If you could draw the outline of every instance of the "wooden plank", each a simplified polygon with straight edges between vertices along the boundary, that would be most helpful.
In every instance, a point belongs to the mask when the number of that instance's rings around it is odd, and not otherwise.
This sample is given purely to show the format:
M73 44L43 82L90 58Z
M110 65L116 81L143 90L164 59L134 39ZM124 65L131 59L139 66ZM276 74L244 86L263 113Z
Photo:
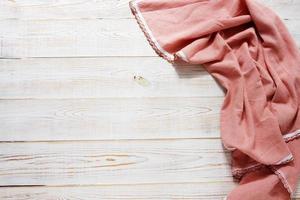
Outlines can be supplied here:
M75 20L39 20L31 21L9 20L0 20L0 27L7 27L0 30L0 57L5 58L40 57L80 57L103 56L157 56L148 44L142 32L138 30L138 25L133 19L113 20L93 20L77 19Z
M143 34L139 29L137 23L132 19L107 19L103 20L95 19L89 20L81 19L71 20L29 20L25 21L19 20L0 20L0 27L6 27L0 30L0 58L7 58L42 57L84 57L115 56L156 56L156 55L146 40ZM300 43L300 35L298 31L300 28L300 20L286 20L286 24L297 42Z
M72 185L93 185L136 184L173 183L215 182L232 181L230 170L228 154L225 154L220 139L184 139L180 140L131 140L68 142L0 143L0 186L35 185L53 185L57 186Z
M264 4L272 9L278 15L283 19L286 20L292 20L290 19L296 20L300 20L300 15L299 11L300 3L299 1L289 0L257 0L260 2L264 3Z
M80 186L70 187L34 187L0 188L0 199L3 200L55 200L61 199L76 200L91 200L108 199L121 200L125 199L130 200L142 200L165 199L180 200L184 199L195 200L223 200L224 196L235 186L232 182L218 182L214 183L208 182L202 183L164 184L125 185L118 185L96 186L88 186L84 187Z
M24 0L20 0L6 1L2 0L0 3L0 19L20 19L24 20L33 19L39 19L43 20L48 19L79 19L112 18L116 19L133 18L130 12L128 4L129 0L101 0L93 1L71 0L61 0L57 1L43 0L36 0L32 1Z
M217 97L212 98L194 97L188 97L184 98L113 98L91 99L65 99L55 100L44 99L36 100L32 99L18 100L0 100L0 126L1 128L0 141L27 141L72 140L95 140L118 139L144 139L167 138L219 138L219 118L220 108L224 98Z
M137 57L130 58L126 57L106 58L67 58L35 59L8 59L0 60L0 99L29 98L53 98L57 99L66 98L87 98L128 97L209 97L224 96L223 92L214 79L200 66L189 66L181 65L173 66L161 58L155 57L149 57L145 58Z
M50 1L40 0L29 1L27 0L20 0L6 1L2 0L4 1L0 1L0 19L20 19L24 20L35 19L83 19L81 18L90 19L101 18L118 19L131 18L133 17L130 13L128 5L129 0L103 0L93 1L71 0ZM291 0L263 0L259 1L262 2L274 9L278 14L284 18L287 18L300 19L298 9L299 11L300 2Z
M134 185L120 185L114 186L110 185L106 186L90 186L84 187L80 186L68 187L20 187L0 188L0 198L3 200L38 200L43 199L48 200L58 199L79 200L88 200L111 199L121 200L122 199L135 200L172 199L207 200L223 200L224 198L236 185L231 182L219 182L215 183L205 182L203 183L195 183L173 184L156 184ZM293 199L294 200L300 200L300 195L298 191Z

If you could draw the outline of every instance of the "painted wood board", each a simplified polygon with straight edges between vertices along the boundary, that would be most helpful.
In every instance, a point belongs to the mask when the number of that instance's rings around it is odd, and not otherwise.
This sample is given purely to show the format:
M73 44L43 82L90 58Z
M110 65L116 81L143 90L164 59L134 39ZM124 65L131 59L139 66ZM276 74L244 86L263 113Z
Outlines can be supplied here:
M47 98L51 99L86 98L112 98L131 97L135 98L142 97L223 97L224 93L221 88L213 78L206 72L202 66L172 65L158 57L118 57L114 58L104 57L99 58L55 58L23 59L8 59L0 60L0 99L43 99Z
M228 154L224 153L220 140L216 139L178 139L172 140L121 140L99 141L72 141L66 142L0 143L0 186L33 185L49 185L53 186L76 185L93 185L98 184L102 185L125 184L165 183L206 182L213 182L232 181L231 175L228 162Z
M0 2L1 10L0 15L0 19L12 19L33 20L66 19L104 19L102 18L111 19L123 19L134 18L130 13L128 5L129 0L97 0L93 1L77 0L30 0L2 0ZM298 7L300 2L296 0L259 0L263 3L269 6L274 9L277 13L285 19L298 19L299 17Z
M157 56L147 42L134 19L73 19L51 20L24 20L6 19L0 21L0 27L7 27L0 30L0 58L56 57L101 57L106 56L110 57L121 56ZM300 36L298 31L300 28L300 21L296 19L285 20L285 23L298 43Z
M169 138L219 138L219 114L223 98L219 97L185 97L181 98L177 97L163 98L153 97L155 98L112 98L90 99L34 99L0 100L0 124L1 128L0 141L40 141L63 140L95 140L118 139L146 139Z

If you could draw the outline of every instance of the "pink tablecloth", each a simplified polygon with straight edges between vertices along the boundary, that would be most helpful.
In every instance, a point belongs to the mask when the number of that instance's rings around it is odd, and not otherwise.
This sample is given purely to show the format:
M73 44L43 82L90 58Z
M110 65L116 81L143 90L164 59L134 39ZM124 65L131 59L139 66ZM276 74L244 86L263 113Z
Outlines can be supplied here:
M171 63L182 61L204 67L222 86L225 92L225 98L221 110L220 128L223 145L232 152L232 169L233 175L240 180L239 186L227 195L227 200L249 200L290 199L296 188L300 170L300 140L296 140L300 134L300 116L299 112L300 90L300 55L296 44L281 19L270 9L254 0L135 0L130 2L131 9L150 44L157 53Z

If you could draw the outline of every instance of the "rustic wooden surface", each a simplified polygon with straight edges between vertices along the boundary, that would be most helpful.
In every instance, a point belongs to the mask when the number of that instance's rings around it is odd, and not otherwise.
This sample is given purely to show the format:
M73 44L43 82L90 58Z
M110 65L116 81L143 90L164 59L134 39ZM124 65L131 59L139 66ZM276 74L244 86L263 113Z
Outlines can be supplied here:
M230 174L229 156L222 148L219 132L219 111L223 98L223 91L211 77L200 66L173 66L157 57L144 38L128 8L128 0L0 0L0 131L0 200L52 200L141 199L222 199L235 185ZM300 1L292 0L262 0L282 17L298 44L300 44ZM296 199L300 199L300 193L296 193Z

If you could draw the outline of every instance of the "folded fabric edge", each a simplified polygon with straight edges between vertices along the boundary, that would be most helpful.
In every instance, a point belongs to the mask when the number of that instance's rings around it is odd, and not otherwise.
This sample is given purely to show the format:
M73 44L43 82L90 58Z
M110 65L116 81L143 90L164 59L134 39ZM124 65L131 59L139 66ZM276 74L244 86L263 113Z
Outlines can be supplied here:
M274 168L276 167L270 166L268 167L276 174L286 190L289 192L291 200L293 196L293 191L287 180L286 176L284 174L281 170Z
M174 55L170 53L163 49L154 36L151 30L147 24L146 21L143 16L138 5L138 3L142 0L133 0L129 2L129 6L131 10L131 11L135 18L140 28L141 29L150 45L153 49L158 55L166 60L171 63L174 64L176 58L180 58L182 60L186 62L188 62L186 55L181 51L179 51L175 54Z
M284 173L272 166L268 166L269 169L273 171L274 175L275 173L276 175L282 184L283 186L287 191L289 193L290 199L292 199L294 195L294 193L292 189L287 180L286 175L285 177ZM228 200L228 198L226 195L223 200ZM267 166L262 166L265 167Z
M233 175L235 178L240 179L246 174L252 172L262 169L266 167L270 168L277 176L284 187L288 192L289 193L291 198L292 198L293 194L293 189L292 191L291 187L288 182L286 177L283 172L282 172L278 169L277 169L273 166L266 166L262 164L259 163L259 164L252 166L244 170L242 174L239 173L241 172L237 172L234 174Z
M284 135L283 137L286 142L289 142L295 139L297 139L300 135L300 129L299 129L295 131Z
M266 166L260 163L258 163L251 166L245 168L235 169L232 172L233 176L238 179L239 179L244 175L249 172L251 172L261 168L261 167ZM296 131L283 135L283 138L285 141L287 143L294 140L294 139L298 139L300 136L300 129L296 130ZM288 163L293 160L293 156L290 154L283 159L274 165L280 165Z
M290 154L278 163L279 164L274 165L266 166L260 163L258 163L248 167L239 169L236 169L232 171L233 177L237 179L241 179L245 174L258 170L262 169L263 167L267 167L271 169L277 176L284 187L288 192L289 193L291 198L292 198L294 192L289 184L285 175L281 170L277 169L276 170L276 166L281 165L288 163L293 160L293 156ZM300 129L299 129L295 131L284 135L283 137L286 143L288 143L296 139L300 138Z

